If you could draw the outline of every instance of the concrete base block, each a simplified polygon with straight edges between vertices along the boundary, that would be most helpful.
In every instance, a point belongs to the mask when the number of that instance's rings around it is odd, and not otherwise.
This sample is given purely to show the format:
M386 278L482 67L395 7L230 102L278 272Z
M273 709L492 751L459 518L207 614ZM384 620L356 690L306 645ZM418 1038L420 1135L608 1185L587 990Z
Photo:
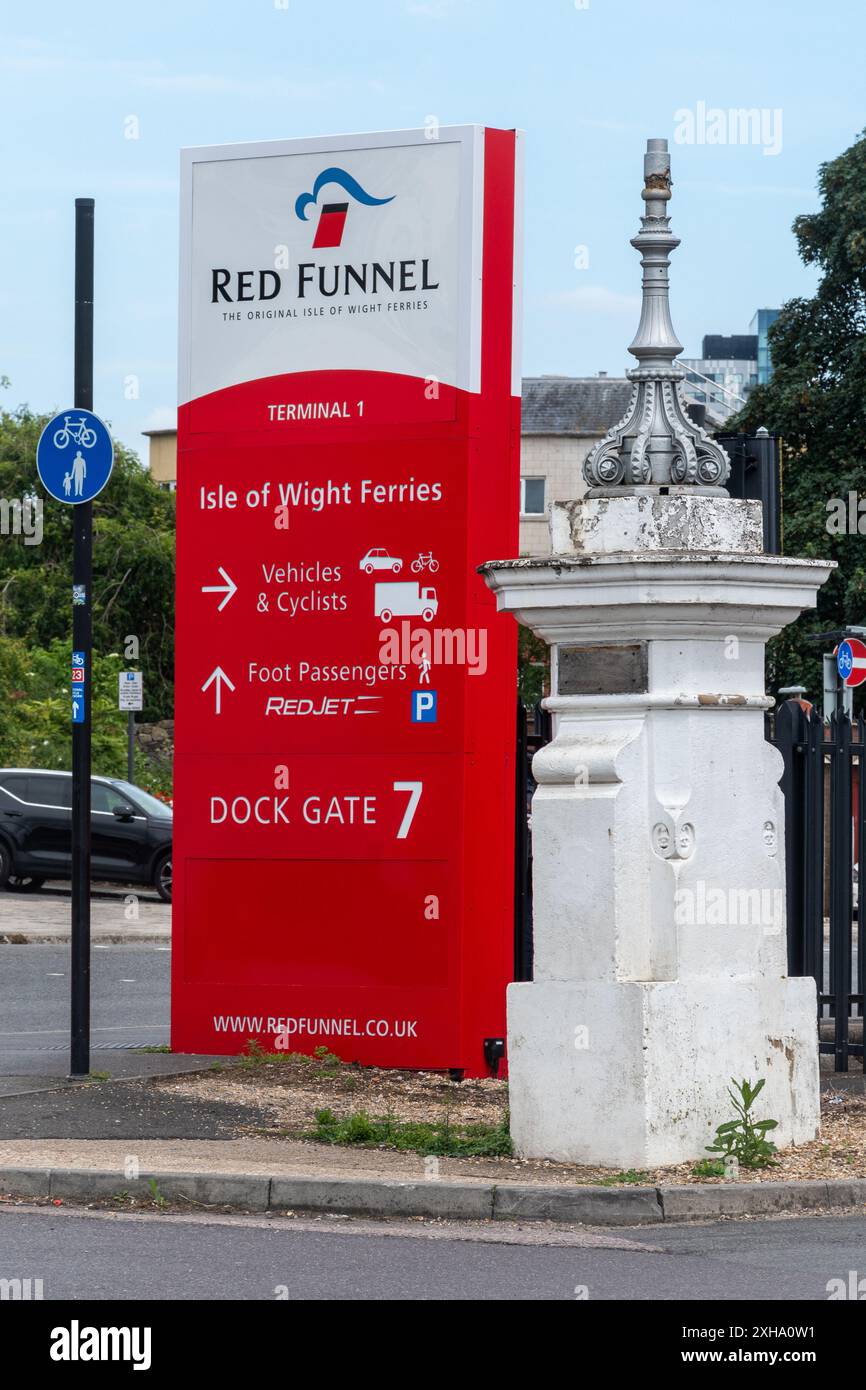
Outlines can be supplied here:
M767 1081L755 1108L756 1118L776 1118L779 1127L771 1136L778 1147L809 1141L819 1132L819 1075L815 1037L816 997L812 978L766 978L733 979L698 977L682 981L648 982L575 982L546 980L510 985L508 992L509 1065L512 1137L520 1157L640 1169L710 1157L705 1150L718 1124L735 1117L727 1093L732 1078Z

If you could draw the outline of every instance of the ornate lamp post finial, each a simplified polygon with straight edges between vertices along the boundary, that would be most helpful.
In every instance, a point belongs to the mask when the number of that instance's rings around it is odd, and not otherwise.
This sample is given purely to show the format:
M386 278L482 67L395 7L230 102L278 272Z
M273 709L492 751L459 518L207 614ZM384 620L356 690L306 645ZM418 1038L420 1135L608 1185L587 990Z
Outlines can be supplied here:
M635 386L626 416L592 449L583 466L584 476L594 493L666 489L682 486L712 493L722 489L731 471L726 451L689 417L680 387L686 372L674 362L682 350L672 324L669 301L669 255L681 244L671 231L667 205L671 197L670 156L666 139L649 139L644 160L644 210L640 230L630 243L640 252L643 271L641 318L629 350L639 364L626 374Z

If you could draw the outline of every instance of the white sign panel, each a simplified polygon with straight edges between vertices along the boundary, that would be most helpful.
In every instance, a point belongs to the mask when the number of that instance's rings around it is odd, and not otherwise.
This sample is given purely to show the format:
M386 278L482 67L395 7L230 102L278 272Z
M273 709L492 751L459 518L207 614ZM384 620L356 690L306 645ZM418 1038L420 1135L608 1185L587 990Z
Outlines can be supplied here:
M423 131L192 149L182 153L183 246L179 401L183 403L237 384L291 373L330 370L377 371L433 380L468 391L480 390L480 310L483 143L479 127L442 128L434 140Z
M140 711L143 707L143 676L141 672L128 671L119 673L119 710Z

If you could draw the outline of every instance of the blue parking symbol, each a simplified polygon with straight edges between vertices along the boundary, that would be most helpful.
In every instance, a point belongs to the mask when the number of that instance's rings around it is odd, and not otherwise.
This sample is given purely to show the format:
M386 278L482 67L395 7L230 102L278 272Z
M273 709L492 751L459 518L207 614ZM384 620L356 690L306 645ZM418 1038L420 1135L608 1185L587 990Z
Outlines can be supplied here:
M428 690L417 690L412 692L412 723L437 723L438 711L438 695L436 691Z

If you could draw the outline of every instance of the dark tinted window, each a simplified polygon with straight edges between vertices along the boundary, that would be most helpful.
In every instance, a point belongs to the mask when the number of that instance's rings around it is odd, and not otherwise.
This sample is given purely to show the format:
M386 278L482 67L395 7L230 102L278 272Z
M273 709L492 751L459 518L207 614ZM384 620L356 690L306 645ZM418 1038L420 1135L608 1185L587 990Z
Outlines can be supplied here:
M28 801L28 778L23 775L9 775L3 779L2 783L3 789L8 791L11 795L19 800L24 801Z
M28 801L32 804L57 807L68 809L71 807L71 778L31 775L27 780L29 787Z

